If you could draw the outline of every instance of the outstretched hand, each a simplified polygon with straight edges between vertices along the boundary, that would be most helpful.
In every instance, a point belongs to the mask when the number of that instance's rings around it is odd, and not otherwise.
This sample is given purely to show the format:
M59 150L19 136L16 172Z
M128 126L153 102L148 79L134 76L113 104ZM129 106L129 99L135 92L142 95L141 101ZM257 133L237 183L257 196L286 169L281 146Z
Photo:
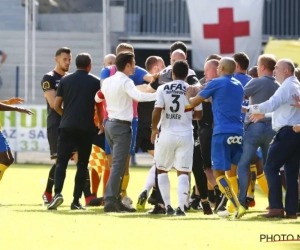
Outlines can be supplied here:
M251 114L249 117L250 121L255 123L264 118L265 118L265 114Z
M34 114L31 110L23 108L18 108L18 110L17 111L21 113L25 113L29 115L33 115Z
M300 97L296 95L293 95L293 98L295 102L296 103L292 104L290 105L297 108L300 108Z

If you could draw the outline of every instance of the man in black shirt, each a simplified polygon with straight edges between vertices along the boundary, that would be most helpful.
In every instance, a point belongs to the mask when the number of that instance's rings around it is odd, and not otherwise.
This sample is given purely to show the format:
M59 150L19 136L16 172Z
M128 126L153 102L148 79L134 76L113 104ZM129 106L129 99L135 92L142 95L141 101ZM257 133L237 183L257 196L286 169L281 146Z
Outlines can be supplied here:
M74 210L85 210L79 202L79 200L84 189L88 163L91 151L93 138L95 134L94 115L94 105L95 107L94 97L100 86L100 79L88 72L91 70L91 58L89 54L83 53L76 56L76 63L77 71L62 78L58 88L54 106L56 112L62 116L59 130L57 164L55 174L55 195L52 201L48 206L48 209L55 209L64 202L61 194L63 187L67 167L70 156L74 147L76 147L78 151L77 173L75 179L74 198L70 208ZM102 119L99 107L97 105L97 114L99 118L100 124ZM103 127L101 127L99 132L103 132Z
M70 66L71 60L71 50L66 47L62 47L57 50L55 57L56 65L54 69L43 76L41 83L42 90L44 91L44 96L46 100L47 106L47 134L50 150L50 158L55 161L53 165L50 170L45 191L44 192L42 197L45 205L50 203L52 200L52 191L54 183L54 176L56 164L57 152L58 128L61 120L61 116L54 110L55 97L58 85L62 77L67 74Z

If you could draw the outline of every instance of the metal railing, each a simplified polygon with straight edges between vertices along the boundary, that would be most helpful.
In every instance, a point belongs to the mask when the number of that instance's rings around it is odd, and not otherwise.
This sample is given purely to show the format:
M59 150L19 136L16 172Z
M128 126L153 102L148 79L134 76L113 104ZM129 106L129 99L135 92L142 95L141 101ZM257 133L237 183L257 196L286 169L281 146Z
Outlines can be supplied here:
M186 4L186 0L127 0L126 3L126 34L130 36L163 36L190 37L190 30L188 12ZM279 38L300 38L300 0L265 0L263 16L263 35L268 36L273 36ZM255 11L255 7L254 9L249 11Z

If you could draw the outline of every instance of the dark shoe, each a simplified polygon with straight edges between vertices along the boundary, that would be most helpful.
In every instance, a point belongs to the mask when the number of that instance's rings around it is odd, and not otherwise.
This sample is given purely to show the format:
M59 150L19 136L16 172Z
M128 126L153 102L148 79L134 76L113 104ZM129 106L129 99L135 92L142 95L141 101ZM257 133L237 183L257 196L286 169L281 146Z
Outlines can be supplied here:
M45 191L42 196L44 206L45 205L51 204L49 203L51 202L53 198L52 199L52 194Z
M246 202L244 207L247 209L250 207L254 207L256 203L255 202L254 198L248 197L246 197Z
M152 205L157 205L156 194L156 188L155 190L153 187L152 192L149 198L148 199L148 203Z
M201 202L201 204L203 211L204 215L209 215L213 214L213 212L208 201L204 201L206 202Z
M70 210L86 210L85 206L84 208L79 202L77 203L72 203L70 208L72 209Z
M121 202L118 202L117 206L118 205L121 212L136 212L136 209L135 208L131 208L126 206Z
M166 211L167 215L174 215L175 214L175 210L169 205L168 204Z
M92 195L90 196L85 198L85 203L87 207L90 202L92 200L96 198L96 196Z
M227 202L227 199L225 195L221 193L221 195L216 197L216 201L215 212L218 212L221 208L225 206Z
M186 216L186 215L184 211L183 212L179 206L176 210L176 216Z
M194 210L200 210L203 208L200 206L200 202L201 200L199 196L195 196L195 197L192 201L191 203L190 201L190 207Z
M161 207L160 205L155 205L155 207L151 210L148 211L147 214L152 215L162 214L166 214L166 209Z
M147 200L147 190L144 190L139 196L138 201L136 207L137 210L143 210L145 209L145 205Z
M122 211L120 210L118 205L116 204L112 204L110 205L104 206L104 212L108 213L110 212L121 213Z
M292 215L286 214L285 218L288 219L297 219L297 215Z
M104 205L104 198L102 197L98 197L100 198L95 198L90 200L87 205L87 206L91 206L95 207Z
M259 217L270 218L284 218L284 210L282 209L269 209L268 213L264 214L258 215Z
M58 206L59 207L62 204L64 200L62 195L60 194L56 194L53 198L51 202L49 204L47 208L49 210L56 210Z

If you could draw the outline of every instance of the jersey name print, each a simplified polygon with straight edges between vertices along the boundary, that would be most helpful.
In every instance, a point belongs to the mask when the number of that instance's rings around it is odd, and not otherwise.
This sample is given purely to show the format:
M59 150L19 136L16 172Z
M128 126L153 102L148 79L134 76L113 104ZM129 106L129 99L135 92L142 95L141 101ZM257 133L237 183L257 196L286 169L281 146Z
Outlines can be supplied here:
M186 90L189 85L185 82L180 80L176 80L158 87L156 100L155 107L162 108L162 112L160 124L161 124L161 130L167 130L168 132L176 134L181 133L191 133L193 128L192 123L193 114L192 110L201 110L202 106L200 105L194 108L190 105L185 95L186 94Z

